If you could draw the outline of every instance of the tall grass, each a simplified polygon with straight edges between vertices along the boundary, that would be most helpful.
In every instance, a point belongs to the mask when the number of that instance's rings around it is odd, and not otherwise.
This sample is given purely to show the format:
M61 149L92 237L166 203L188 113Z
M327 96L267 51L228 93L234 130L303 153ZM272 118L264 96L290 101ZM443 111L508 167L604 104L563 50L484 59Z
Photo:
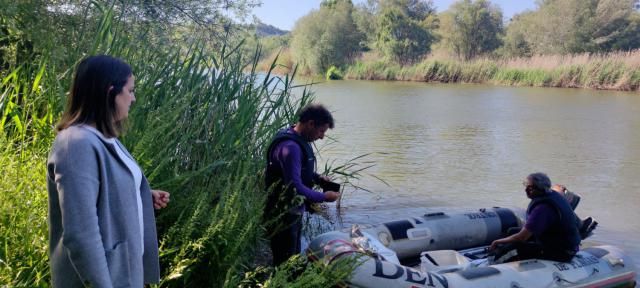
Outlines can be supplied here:
M269 74L262 76L255 73L255 65L246 74L240 55L228 54L220 58L212 58L194 47L184 58L169 55L151 60L161 69L136 68L141 78L138 88L143 96L138 98L139 105L132 113L132 128L124 141L136 156L147 160L143 165L151 183L158 187L172 192L172 207L160 215L159 225L162 236L162 260L164 271L163 286L177 287L194 286L219 286L233 284L245 264L250 261L261 234L261 216L265 193L262 184L262 171L264 167L264 149L274 132L290 121L298 109L310 99L308 93L304 93L302 99L292 101L290 96L291 78L272 78Z
M440 56L429 57L421 62L411 66L403 66L378 58L365 57L346 69L345 78L354 79L415 81L437 82L486 83L504 85L548 87L559 87L582 88L636 91L640 90L640 50L625 52L614 52L603 54L549 55L540 55L528 58L496 59L485 58L468 61L461 61L451 58Z
M47 200L45 170L46 157L40 153L35 153L15 150L5 139L0 139L0 145L3 149L0 154L0 205L0 236L0 287L30 287L47 286L49 277L48 256ZM15 157L18 152L21 156Z
M263 269L258 269L247 274L243 280L239 283L238 287L245 288L261 287L282 288L332 287L348 287L344 281L359 264L357 257L340 258L326 266L322 261L316 262L309 262L297 254L279 267L280 271L265 281L255 281L263 278L264 274L274 273L269 268Z
M0 122L0 133L4 135L5 140L12 139L11 144L21 146L17 148L47 149L44 144L53 137L53 132L50 128L54 122L54 111L60 108L56 99L52 99L54 94L47 90L56 86L57 79L48 74L45 63L36 63L31 67L29 63L1 76L0 111L1 115Z
M2 75L0 85L0 148L0 207L0 271L0 287L47 287L49 280L46 173L46 156L54 134L52 127L59 105L56 94L58 79L50 74L45 63L36 63L32 65L26 64Z
M243 280L263 231L261 220L265 196L262 178L264 163L264 150L274 132L291 121L300 107L311 100L311 94L305 89L300 97L293 97L291 93L294 70L290 76L274 77L272 73L278 64L272 62L266 74L256 72L260 51L249 57L239 54L239 46L221 45L221 51L209 51L207 43L196 42L187 47L151 47L145 38L127 34L126 26L108 9L98 8L101 14L92 46L68 56L78 62L83 55L103 53L123 58L132 65L136 79L136 101L130 114L128 133L122 139L142 167L152 187L172 192L172 201L168 207L157 213L162 273L161 287L235 287ZM45 166L48 150L55 135L53 127L61 112L71 76L72 63L51 63L43 59L41 63L21 66L2 75L0 86L0 143L3 148L0 155L1 178L0 211L0 286L48 286L46 174ZM307 280L316 277L325 280L308 282L319 287L338 281L309 271ZM285 269L274 274L274 281L284 286L291 280Z

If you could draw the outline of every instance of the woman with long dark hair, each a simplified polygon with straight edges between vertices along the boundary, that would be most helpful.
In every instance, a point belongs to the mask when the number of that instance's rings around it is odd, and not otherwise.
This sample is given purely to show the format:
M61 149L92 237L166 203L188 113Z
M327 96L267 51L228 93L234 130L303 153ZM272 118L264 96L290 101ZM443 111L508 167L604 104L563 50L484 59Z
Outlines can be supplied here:
M66 108L57 127L58 133L49 156L47 167L47 179L49 198L50 260L53 287L143 287L145 283L159 282L158 246L153 208L159 209L166 206L169 200L169 192L151 189L139 166L117 138L123 133L123 123L127 119L130 106L135 100L134 92L135 78L129 65L122 60L108 56L101 55L88 57L81 61L76 69Z

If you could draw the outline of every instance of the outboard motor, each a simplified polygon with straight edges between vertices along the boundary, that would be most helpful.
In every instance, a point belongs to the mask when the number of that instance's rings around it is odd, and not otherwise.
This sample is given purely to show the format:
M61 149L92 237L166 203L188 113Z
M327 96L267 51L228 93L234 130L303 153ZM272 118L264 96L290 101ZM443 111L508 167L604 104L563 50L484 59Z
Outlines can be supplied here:
M593 235L593 232L599 223L592 218L593 217L588 217L583 220L576 215L576 220L582 240L583 240ZM570 206L574 212L582 197L578 194L568 190L566 187L560 185L561 191L553 190L559 193L566 199Z

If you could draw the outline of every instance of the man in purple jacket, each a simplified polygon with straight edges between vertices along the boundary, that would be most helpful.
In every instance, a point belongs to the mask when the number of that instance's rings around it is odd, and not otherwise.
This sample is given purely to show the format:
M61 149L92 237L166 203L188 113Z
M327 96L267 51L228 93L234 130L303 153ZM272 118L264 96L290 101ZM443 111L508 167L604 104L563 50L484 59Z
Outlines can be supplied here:
M570 205L562 195L551 190L551 181L545 173L531 173L523 183L527 197L531 199L527 212L527 219L523 228L517 233L507 237L493 241L490 248L494 257L493 263L502 263L515 260L522 260L536 258L564 262L570 261L578 251L581 240L575 215Z
M265 218L273 254L273 263L275 267L294 255L300 253L301 246L300 241L302 225L302 216L305 210L304 201L315 203L324 202L332 202L338 199L340 193L336 191L318 192L312 187L321 180L330 180L325 176L321 176L315 172L316 161L311 143L316 140L323 139L327 130L334 127L333 115L323 106L318 104L310 104L300 111L297 124L279 131L270 144L267 155L266 183L269 193L265 210Z

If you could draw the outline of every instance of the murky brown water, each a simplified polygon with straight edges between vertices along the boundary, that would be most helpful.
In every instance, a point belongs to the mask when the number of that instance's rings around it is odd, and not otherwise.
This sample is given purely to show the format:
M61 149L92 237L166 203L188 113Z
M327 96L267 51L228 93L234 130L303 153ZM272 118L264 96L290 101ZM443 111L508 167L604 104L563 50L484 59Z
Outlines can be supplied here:
M344 194L342 227L353 223L373 223L416 214L423 208L514 206L525 207L528 202L521 184L528 173L539 171L546 172L555 183L561 183L583 196L577 212L580 216L593 216L600 224L591 241L619 246L631 253L640 266L640 152L640 93L633 93L571 89L504 87L478 85L465 85L370 81L335 81L312 86L317 100L329 106L336 119L336 128L328 133L339 142L328 145L327 139L318 143L323 161L334 161L334 166L359 155L373 153L355 162L373 162L375 166L365 171L387 181L388 186L372 177L363 177L358 183L372 191L350 190Z

